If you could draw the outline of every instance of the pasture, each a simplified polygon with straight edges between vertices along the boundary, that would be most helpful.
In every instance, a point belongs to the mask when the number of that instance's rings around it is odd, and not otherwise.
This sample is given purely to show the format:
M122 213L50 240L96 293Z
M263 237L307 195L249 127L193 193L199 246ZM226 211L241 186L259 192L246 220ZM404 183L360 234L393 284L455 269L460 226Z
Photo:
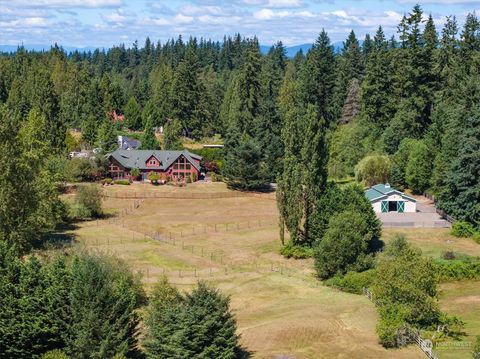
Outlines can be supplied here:
M386 350L378 344L375 329L377 318L376 308L365 297L341 292L322 285L313 277L312 260L288 260L279 255L278 214L273 194L233 197L222 183L194 183L185 188L167 186L154 187L149 185L113 186L106 189L111 197L104 199L104 207L111 217L103 220L81 223L69 233L74 236L76 245L90 250L106 252L126 260L134 270L142 272L144 283L147 291L161 275L166 275L172 283L181 289L188 290L200 279L210 282L231 296L231 306L237 317L242 345L256 358L290 357L295 358L422 358L423 354L414 346L399 350ZM427 255L436 255L449 248L466 253L480 249L466 240L456 240L440 229L384 230L386 241L398 232L406 233L407 238L423 249ZM192 194L214 193L224 198L207 199L185 198ZM147 199L118 198L133 192L146 194ZM155 194L160 196L177 192L183 199L169 198L154 198ZM449 300L446 294L442 298L442 304L450 313ZM479 293L472 287L473 296Z

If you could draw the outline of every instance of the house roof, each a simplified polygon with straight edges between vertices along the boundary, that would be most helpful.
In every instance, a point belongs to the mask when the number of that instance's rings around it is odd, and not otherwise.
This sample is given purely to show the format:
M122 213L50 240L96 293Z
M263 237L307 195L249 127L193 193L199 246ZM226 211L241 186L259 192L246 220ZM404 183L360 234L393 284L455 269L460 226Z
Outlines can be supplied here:
M194 159L201 161L202 157L191 153L187 150L177 151L149 150L123 150L119 149L107 155L110 158L114 158L121 165L125 168L137 168L141 170L145 170L149 169L156 170L165 170L182 155L198 170L200 170L200 166L196 163ZM146 164L147 160L153 156L160 161L160 166L152 167L147 167Z
M119 148L123 150L132 149L136 149L140 147L141 145L141 141L129 137L123 136L119 136Z
M402 192L394 189L388 184L377 184L365 191L365 196L372 202L374 202L388 198L392 194L398 194L403 198L407 200L412 202L416 202L415 199L406 195Z

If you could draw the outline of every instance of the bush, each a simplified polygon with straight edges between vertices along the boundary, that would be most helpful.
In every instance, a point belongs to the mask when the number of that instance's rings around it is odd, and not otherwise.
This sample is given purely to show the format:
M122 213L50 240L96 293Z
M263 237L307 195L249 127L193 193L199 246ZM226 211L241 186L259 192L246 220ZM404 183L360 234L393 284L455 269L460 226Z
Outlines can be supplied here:
M160 175L158 173L154 172L149 172L147 176L148 180L154 185L157 185L160 179Z
M63 351L59 350L52 350L42 355L41 359L69 359L69 358Z
M84 220L90 218L91 216L91 212L83 205L78 203L75 203L68 205L67 210L68 208L68 219L72 221Z
M131 184L129 180L123 180L117 179L119 180L114 180L113 183L119 185L129 185Z
M280 252L284 257L289 258L300 259L304 259L313 257L314 253L314 252L313 248L305 246L296 245L289 241L286 245L281 248Z
M141 173L139 169L137 168L133 168L132 170L131 168L130 174L132 178L137 179L140 175Z
M465 238L471 237L475 235L476 231L473 225L467 222L463 221L456 221L455 223L454 221L452 228L451 233L453 236Z
M366 271L360 272L355 272L351 271L346 273L344 276L338 275L331 278L323 282L328 286L334 287L350 293L361 294L363 293L363 288L368 288L372 283L374 279L376 273L374 269L371 269Z
M480 278L480 259L475 258L471 258L465 259L457 259L445 260L440 259L435 261L434 265L436 276L439 281L452 281L467 279L475 279Z
M191 182L196 182L198 179L197 173L196 172L192 172L190 178L191 176Z
M113 182L114 181L110 178L106 178L101 180L101 184L106 185L111 185Z
M217 182L218 180L217 176L218 177L219 176L215 173L211 173L210 175L212 183L213 182Z
M442 314L438 308L437 295L437 278L434 264L431 259L424 258L421 251L410 246L404 237L397 236L389 244L379 258L376 269L377 274L372 285L372 292L380 314L380 323L376 328L383 345L387 347L398 346L397 333L400 322L418 328L428 328L441 324Z
M75 205L82 211L88 211L89 217L99 218L103 215L101 200L101 190L96 185L80 186L75 197ZM83 209L79 208L83 207Z
M405 328L405 318L408 311L401 305L391 305L393 306L381 307L379 309L380 319L376 327L377 334L378 334L380 343L386 348L390 348L401 347L409 343L408 342L405 337L406 333L401 329Z
M476 232L473 236L472 238L476 243L480 244L480 232Z
M360 263L369 263L365 258L372 236L366 221L364 217L359 213L351 211L345 211L334 215L330 220L327 231L315 250L315 268L319 277L323 279L327 279L337 274L343 274L350 270L364 270L369 268L358 268Z
M473 350L472 355L473 355L473 359L480 359L480 336L478 336L477 335L476 340Z

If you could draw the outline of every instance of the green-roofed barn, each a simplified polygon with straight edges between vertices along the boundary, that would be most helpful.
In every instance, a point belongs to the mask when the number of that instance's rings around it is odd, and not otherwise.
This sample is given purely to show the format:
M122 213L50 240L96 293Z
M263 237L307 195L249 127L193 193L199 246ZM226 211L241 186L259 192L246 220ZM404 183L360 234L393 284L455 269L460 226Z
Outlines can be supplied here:
M109 169L109 173L112 179L121 179L130 178L130 171L137 168L140 172L143 180L147 179L149 172L155 172L165 179L169 177L173 179L184 179L194 174L199 178L201 168L200 163L202 157L191 153L187 150L177 151L147 150L118 150L109 154L108 158L110 162Z
M380 213L394 212L401 213L416 213L416 200L413 198L406 195L402 192L394 189L388 184L378 184L365 191L365 195L370 202L371 202L375 212Z

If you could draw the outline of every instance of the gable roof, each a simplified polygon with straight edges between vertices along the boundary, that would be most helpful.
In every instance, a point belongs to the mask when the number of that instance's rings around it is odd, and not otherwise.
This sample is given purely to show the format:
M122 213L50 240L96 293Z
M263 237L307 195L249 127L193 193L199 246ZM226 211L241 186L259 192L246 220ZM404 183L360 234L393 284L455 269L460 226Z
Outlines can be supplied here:
M388 198L392 194L396 194L407 200L412 202L416 202L415 199L404 194L404 193L393 188L388 184L377 184L365 191L365 195L371 202L375 202L384 199Z
M114 158L121 165L125 168L137 168L141 170L151 169L162 170L166 170L182 155L198 170L200 170L200 165L193 159L202 160L202 156L195 155L186 150L178 151L150 150L124 150L118 149L108 155L108 158ZM150 167L152 166L147 167L146 164L147 160L153 156L160 162L160 166Z

